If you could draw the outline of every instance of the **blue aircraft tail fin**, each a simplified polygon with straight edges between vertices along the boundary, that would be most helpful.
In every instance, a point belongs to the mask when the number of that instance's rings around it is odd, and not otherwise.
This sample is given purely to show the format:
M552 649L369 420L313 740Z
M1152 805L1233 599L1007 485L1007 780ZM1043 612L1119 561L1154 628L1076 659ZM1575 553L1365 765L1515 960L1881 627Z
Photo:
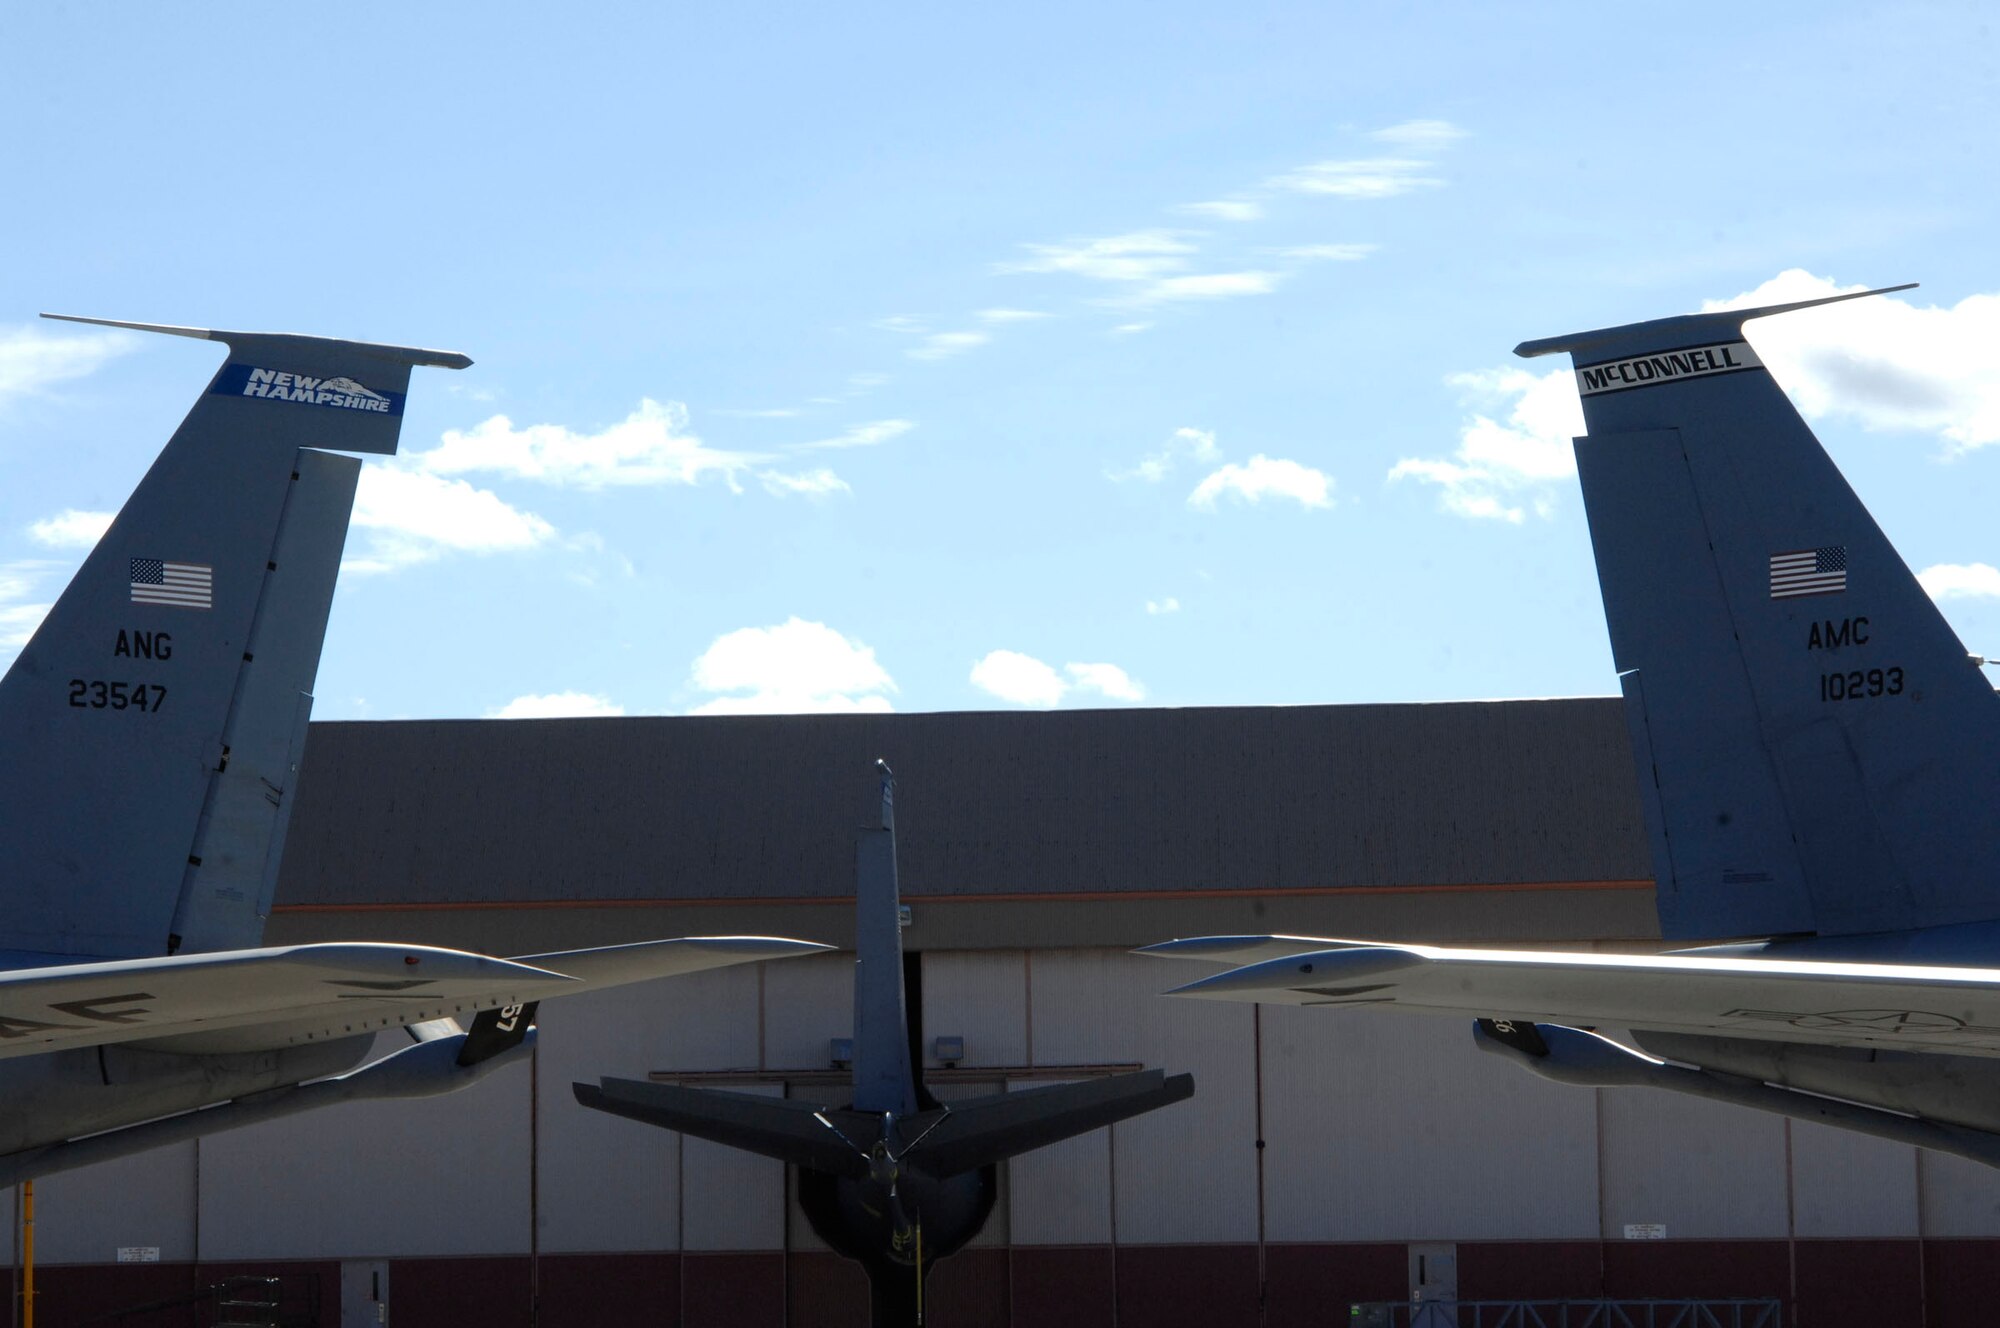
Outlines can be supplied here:
M1745 320L1829 301L1698 314L1522 344L1517 354L1571 353L1588 430L1575 446L1607 619L1640 773L1664 935L1678 939L1815 933L1837 935L1942 925L2000 917L2000 699L1742 335Z
M255 946L261 937L306 729L314 678L361 462L318 449L393 454L412 366L464 367L460 355L319 338L109 323L224 343L227 359L0 683L0 758L8 766L0 818L9 882L0 949L52 955L122 957Z
M853 1109L865 1112L910 1115L919 1110L919 1093L911 1059L901 935L900 904L895 855L894 778L886 764L878 761L881 800L880 827L859 829L856 840L857 944L854 1014Z

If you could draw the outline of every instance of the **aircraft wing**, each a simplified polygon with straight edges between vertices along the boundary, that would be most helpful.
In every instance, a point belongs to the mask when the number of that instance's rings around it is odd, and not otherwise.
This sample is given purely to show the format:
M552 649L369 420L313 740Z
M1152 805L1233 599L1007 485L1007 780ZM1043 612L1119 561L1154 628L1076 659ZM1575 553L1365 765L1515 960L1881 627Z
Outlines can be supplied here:
M606 947L514 957L510 962L556 971L573 980L564 992L588 990L692 973L732 965L827 951L832 947L813 942L761 936L719 936L666 939Z
M1211 937L1165 942L1140 953L1246 963L1173 990L1172 995L1312 1006L1357 1006L1474 1018L1665 1031L1828 1045L2000 1056L2000 969L1725 957L1488 950L1292 938ZM1299 947L1280 957L1260 957L1272 946Z
M827 948L812 943L765 938L731 937L671 940L510 960L435 947L364 943L317 944L25 969L0 974L0 1058L116 1042L192 1054L266 1050L525 1004L572 992Z

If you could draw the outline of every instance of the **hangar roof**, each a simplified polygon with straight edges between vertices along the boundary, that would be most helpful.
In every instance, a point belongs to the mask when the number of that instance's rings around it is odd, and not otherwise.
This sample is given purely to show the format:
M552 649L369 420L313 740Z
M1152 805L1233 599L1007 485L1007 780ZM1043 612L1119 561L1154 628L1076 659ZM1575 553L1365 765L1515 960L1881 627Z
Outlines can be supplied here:
M896 769L901 885L931 944L986 946L1160 939L1169 930L1317 930L1352 920L1373 936L1627 938L1652 933L1650 877L1627 737L1615 698L1433 704L901 714L315 723L276 899L288 936L380 930L412 940L519 934L658 934L663 910L677 931L773 930L837 941L852 888L852 832L872 807L875 757ZM431 915L421 936L408 934L414 915Z

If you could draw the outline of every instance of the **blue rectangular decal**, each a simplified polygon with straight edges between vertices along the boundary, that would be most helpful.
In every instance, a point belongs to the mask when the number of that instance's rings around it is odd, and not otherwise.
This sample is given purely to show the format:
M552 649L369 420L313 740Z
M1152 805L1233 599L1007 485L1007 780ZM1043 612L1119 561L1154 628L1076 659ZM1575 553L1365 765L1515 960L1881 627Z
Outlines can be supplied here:
M399 416L403 408L403 394L375 391L347 377L322 378L232 363L225 366L211 389L211 394L281 400L323 407Z

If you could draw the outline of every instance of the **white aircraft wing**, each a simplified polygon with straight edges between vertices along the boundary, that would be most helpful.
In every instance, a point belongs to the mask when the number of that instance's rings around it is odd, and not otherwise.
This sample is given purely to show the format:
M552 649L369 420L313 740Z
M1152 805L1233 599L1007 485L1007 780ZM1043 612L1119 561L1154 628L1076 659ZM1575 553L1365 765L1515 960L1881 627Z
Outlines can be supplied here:
M2000 969L1722 957L1488 950L1295 938L1214 937L1168 942L1140 952L1245 964L1175 989L1172 995L1296 1005L1349 1006L1588 1027L1627 1028L1818 1044L2000 1056ZM1290 952L1268 958L1272 947Z
M812 943L765 938L729 937L672 940L511 960L434 947L365 943L318 944L26 969L0 973L0 1058L116 1042L192 1054L261 1050L344 1037L530 1002L594 988L825 949Z
M559 972L575 981L564 991L584 991L746 963L826 951L832 947L812 942L760 936L715 936L658 940L607 947L513 957L511 962Z

